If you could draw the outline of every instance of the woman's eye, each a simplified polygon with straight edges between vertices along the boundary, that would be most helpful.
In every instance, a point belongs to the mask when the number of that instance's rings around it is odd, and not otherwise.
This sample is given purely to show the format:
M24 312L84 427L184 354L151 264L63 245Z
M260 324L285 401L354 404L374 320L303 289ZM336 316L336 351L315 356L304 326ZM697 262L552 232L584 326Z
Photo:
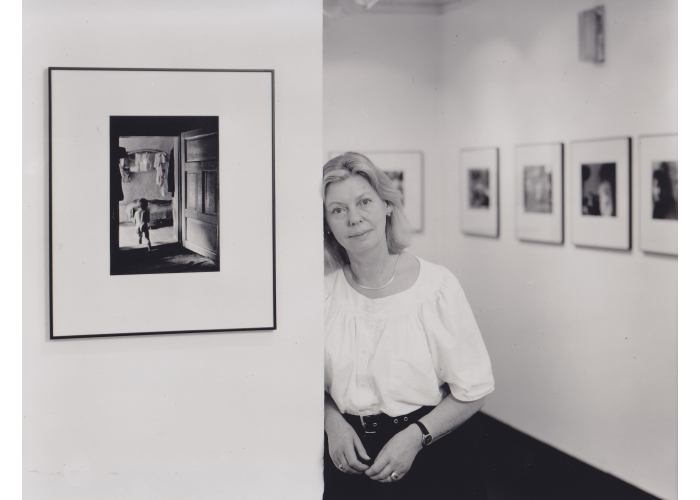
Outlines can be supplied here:
M366 199L361 200L361 204L365 206L370 204L373 201L369 198L364 198Z
M343 209L339 207L336 207L331 210L331 214L337 215L343 213Z

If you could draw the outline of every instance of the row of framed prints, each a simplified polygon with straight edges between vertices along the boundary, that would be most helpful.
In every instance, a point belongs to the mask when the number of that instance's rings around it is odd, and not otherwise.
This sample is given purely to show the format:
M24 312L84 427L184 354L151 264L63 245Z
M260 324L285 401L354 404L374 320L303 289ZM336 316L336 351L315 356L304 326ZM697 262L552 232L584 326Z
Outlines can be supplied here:
M568 180L571 239L574 245L622 250L631 250L632 218L632 138L613 138L571 142L570 159L566 174ZM564 242L565 171L564 143L521 145L515 147L516 199L516 233L519 240L559 244ZM648 252L677 255L678 185L677 134L639 136L639 156L636 175L639 179L639 223L641 250ZM461 226L464 234L495 237L499 236L499 148L462 149L460 158Z
M570 161L566 176L570 189L571 239L575 245L623 250L631 250L632 138L612 138L572 142L570 146ZM565 149L563 143L521 145L515 146L516 190L516 235L522 241L558 244L564 243L565 169ZM638 143L639 213L640 247L647 252L677 255L678 183L677 134L640 136ZM465 148L460 151L460 222L462 231L467 235L499 237L499 148L488 148ZM402 193L405 212L414 232L422 232L424 228L424 157L421 151L363 151L377 166L388 174ZM342 153L335 151L329 153L329 159Z

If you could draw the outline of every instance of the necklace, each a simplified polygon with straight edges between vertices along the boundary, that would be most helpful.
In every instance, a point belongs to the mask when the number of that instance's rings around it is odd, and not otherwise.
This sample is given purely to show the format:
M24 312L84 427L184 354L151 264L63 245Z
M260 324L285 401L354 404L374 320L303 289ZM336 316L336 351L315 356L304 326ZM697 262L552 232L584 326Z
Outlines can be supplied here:
M390 277L386 282L381 285L375 287L371 286L362 285L357 278L352 269L348 264L348 268L353 281L357 287L367 290L379 290L384 288L391 284L394 280L396 276L397 265L399 258L398 254L394 263L392 275Z

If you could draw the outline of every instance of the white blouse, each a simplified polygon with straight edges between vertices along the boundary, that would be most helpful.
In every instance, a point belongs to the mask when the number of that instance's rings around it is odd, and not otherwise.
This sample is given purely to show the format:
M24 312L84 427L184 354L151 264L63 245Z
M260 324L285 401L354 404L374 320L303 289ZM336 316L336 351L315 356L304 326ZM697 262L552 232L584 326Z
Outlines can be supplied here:
M425 405L437 405L447 394L446 383L454 398L463 401L477 400L493 391L494 385L490 359L471 308L456 277L446 268L418 258L421 267L416 282L406 290L386 297L368 298L352 288L341 269L329 274L325 277L325 387L341 412L357 415L385 413L391 416L406 414Z

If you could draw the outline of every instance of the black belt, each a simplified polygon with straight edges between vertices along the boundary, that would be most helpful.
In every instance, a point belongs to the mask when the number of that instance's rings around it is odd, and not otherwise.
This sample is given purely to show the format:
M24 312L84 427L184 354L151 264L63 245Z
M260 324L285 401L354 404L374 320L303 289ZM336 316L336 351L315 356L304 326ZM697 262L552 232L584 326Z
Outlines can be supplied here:
M408 414L393 417L383 413L372 415L360 416L348 414L344 414L344 418L357 430L364 432L366 434L374 434L378 432L390 430L396 432L410 425L432 410L435 406L424 406Z

